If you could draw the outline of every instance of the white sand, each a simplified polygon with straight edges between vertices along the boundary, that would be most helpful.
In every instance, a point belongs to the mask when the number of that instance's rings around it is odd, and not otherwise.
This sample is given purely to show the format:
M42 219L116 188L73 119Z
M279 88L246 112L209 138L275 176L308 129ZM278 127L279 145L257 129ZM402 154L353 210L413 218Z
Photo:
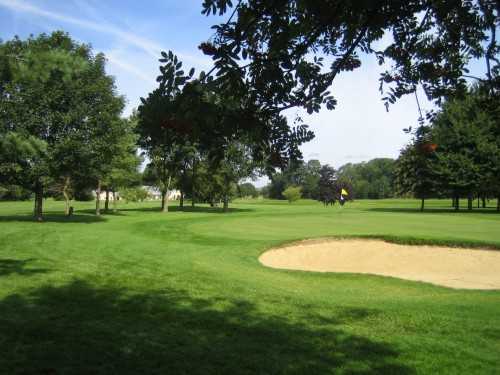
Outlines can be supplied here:
M349 239L345 240L305 241L288 246L270 250L262 254L259 259L262 264L274 268L323 272L338 272L372 274L425 282L454 288L473 289L500 289L500 251L493 250L473 249L427 246L400 245L378 240Z

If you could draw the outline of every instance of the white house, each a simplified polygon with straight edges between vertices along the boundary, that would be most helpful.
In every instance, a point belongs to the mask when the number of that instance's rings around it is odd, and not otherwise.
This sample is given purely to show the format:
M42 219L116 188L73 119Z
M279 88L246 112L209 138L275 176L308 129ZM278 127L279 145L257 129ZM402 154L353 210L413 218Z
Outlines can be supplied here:
M141 188L147 191L149 196L149 200L161 200L161 193L159 189L155 187L151 186L142 186ZM180 200L180 190L170 190L168 194L168 200ZM106 191L101 191L99 198L99 200L104 201L106 200ZM121 199L119 192L115 192L115 194L117 201ZM113 195L110 191L109 196L109 201L113 201L114 199ZM97 192L92 191L95 198Z
M99 197L99 200L104 201L106 200L106 191L102 190ZM111 192L109 192L109 201L113 201L114 200L113 193ZM115 196L117 200L117 201L121 199L119 192L115 192ZM92 194L95 198L96 197L96 193L93 189Z
M150 198L149 199L157 200L161 200L161 192L157 187L151 186L142 186L142 188L148 192ZM179 190L170 190L168 193L168 200L179 200L181 195Z

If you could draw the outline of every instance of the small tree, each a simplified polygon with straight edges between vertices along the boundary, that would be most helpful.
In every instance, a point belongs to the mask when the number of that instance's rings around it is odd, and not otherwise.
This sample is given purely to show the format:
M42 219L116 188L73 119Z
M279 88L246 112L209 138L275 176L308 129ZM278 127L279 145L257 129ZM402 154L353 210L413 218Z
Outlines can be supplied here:
M302 191L301 187L297 186L289 186L283 191L283 195L288 201L290 203L294 202L300 199L302 195Z
M325 206L329 204L332 205L336 202L337 195L336 192L336 185L335 180L336 172L334 168L328 165L324 165L320 170L319 189L319 199Z
M169 53L162 52L161 62L165 64L160 67L161 75L156 78L160 86L149 94L147 98L141 98L142 103L138 109L138 122L137 131L139 135L139 146L144 150L150 161L149 166L150 171L149 177L160 190L162 195L161 203L163 212L168 212L168 193L173 183L173 179L179 175L179 171L183 168L178 157L179 153L187 143L187 136L191 131L190 123L183 118L185 109L180 107L180 95L186 82L190 80L195 72L192 68L187 76L182 69L182 63L170 50Z
M238 192L238 196L241 198L251 197L253 198L257 198L258 196L258 192L255 186L251 183L250 182L246 182L246 183L239 184L237 188Z
M216 174L221 176L221 189L223 204L223 209L226 213L229 209L229 198L236 193L236 186L239 181L244 178L251 177L253 172L254 166L249 149L242 144L237 143L233 143L226 148L223 159L216 165L217 170Z
M113 209L116 210L117 191L124 188L135 187L141 183L141 176L139 168L143 160L138 154L136 143L137 141L137 136L134 132L136 124L136 115L135 113L128 119L120 119L122 124L120 132L114 136L114 154L109 162L109 167L106 174L103 179L103 185L106 193L105 198L105 212L109 210L110 193L113 199Z
M141 202L149 198L149 193L144 188L140 187L136 187L132 188L127 188L123 189L120 193L121 197L128 203L129 202L136 202L140 201Z
M439 174L436 171L436 163L434 157L426 151L424 147L425 143L417 141L403 148L396 163L395 174L395 188L398 195L410 194L417 198L421 198L421 205L420 210L424 211L425 199L435 195L436 187L436 180Z

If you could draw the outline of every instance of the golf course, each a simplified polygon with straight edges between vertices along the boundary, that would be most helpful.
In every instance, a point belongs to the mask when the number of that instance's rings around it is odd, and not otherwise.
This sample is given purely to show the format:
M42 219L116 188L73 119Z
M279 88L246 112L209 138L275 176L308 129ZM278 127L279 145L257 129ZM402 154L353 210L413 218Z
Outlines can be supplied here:
M0 0L0 375L500 375L500 0L418 0L396 1L287 0L97 1Z
M95 217L92 202L75 202L74 216L64 216L64 201L45 201L45 221L41 223L32 220L32 202L0 202L0 374L13 374L369 374L500 374L500 290L480 290L452 288L398 278L355 273L311 272L269 268L260 263L258 258L267 250L305 239L377 239L404 245L426 245L491 250L500 249L500 216L493 207L466 212L454 212L448 200L429 200L422 214L417 200L357 200L343 206L325 207L316 201L302 200L290 204L285 201L250 199L232 202L230 212L223 214L222 208L199 205L181 210L172 201L168 213L161 213L158 202L120 203L117 211Z

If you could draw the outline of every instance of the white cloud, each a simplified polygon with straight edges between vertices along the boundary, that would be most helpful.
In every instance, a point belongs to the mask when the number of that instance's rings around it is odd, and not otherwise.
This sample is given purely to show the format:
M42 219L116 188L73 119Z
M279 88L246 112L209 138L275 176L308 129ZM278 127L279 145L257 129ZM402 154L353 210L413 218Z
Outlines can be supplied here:
M304 120L316 134L316 138L300 147L306 157L312 154L317 155L322 164L329 164L337 168L348 162L358 162L365 161L378 157L397 157L401 148L410 140L410 136L403 132L403 128L417 124L418 113L414 96L408 96L403 98L390 108L388 113L381 100L381 96L378 90L378 73L380 68L375 64L366 63L359 70L339 76L330 89L338 101L338 107L332 111L322 109L319 113L308 116L303 116ZM421 97L422 104L426 107L430 105Z
M150 40L121 29L109 24L95 22L77 18L60 13L46 10L22 1L14 0L0 0L0 6L8 8L16 12L20 12L32 14L50 19L72 24L83 28L105 33L110 34L142 50L151 56L157 58L163 49L160 45Z
M47 10L28 3L23 1L15 0L0 0L0 6L7 8L14 12L30 14L74 25L89 30L108 34L117 38L121 43L125 43L139 49L156 59L160 57L160 52L166 50L160 44L150 39L142 37L132 32L120 28L106 22L97 22L85 19L78 18L61 13ZM201 58L184 53L177 53L179 58L193 64L198 68L206 69L212 62L206 58ZM87 6L87 13L92 10L90 6Z
M106 71L116 77L116 83L120 92L125 94L128 99L125 114L130 113L132 109L138 105L140 96L144 96L156 86L156 76L158 72L158 60L161 51L165 50L159 42L138 35L137 30L131 31L126 27L119 27L104 16L103 10L90 3L75 2L74 6L76 10L77 17L58 11L51 10L34 5L26 1L18 0L0 0L0 6L11 11L15 17L26 16L31 23L49 31L61 28L57 25L61 23L112 37L104 49L108 62ZM186 63L192 65L198 70L203 69L208 70L211 66L211 60L206 57L195 56L188 53L176 52L177 56ZM73 33L72 37L79 41L78 33Z
M137 66L133 64L127 63L124 58L119 56L115 52L110 51L105 53L105 55L109 63L115 65L119 68L123 70L133 74L142 80L147 83L151 83L154 79L154 74L148 74L141 69L137 68Z

